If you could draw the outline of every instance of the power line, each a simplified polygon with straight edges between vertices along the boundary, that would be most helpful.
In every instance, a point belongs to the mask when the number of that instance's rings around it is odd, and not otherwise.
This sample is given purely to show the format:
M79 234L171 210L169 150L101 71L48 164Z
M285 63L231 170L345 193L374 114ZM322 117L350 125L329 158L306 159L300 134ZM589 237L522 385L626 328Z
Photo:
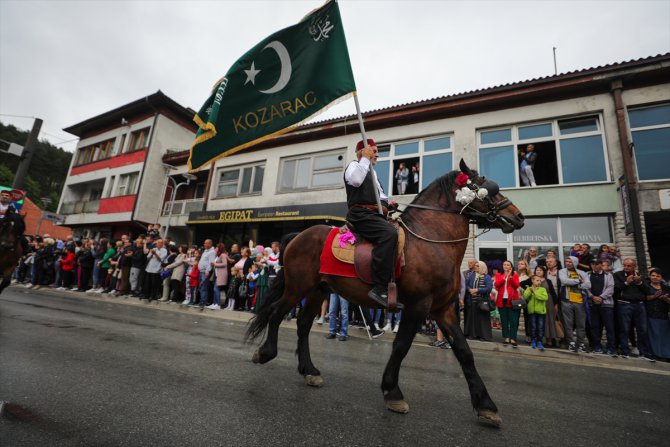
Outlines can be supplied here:
M21 118L36 119L34 116L13 115L11 115L13 114L0 114L0 116L4 116L17 118Z

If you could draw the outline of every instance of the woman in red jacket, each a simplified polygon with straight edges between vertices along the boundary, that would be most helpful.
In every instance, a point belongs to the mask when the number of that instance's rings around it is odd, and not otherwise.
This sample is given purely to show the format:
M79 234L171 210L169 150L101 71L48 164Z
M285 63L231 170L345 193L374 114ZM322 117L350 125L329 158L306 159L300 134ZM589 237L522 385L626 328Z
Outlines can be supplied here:
M517 344L516 340L520 313L520 309L512 307L512 300L519 299L518 289L519 287L519 279L518 274L514 272L512 262L506 260L503 264L503 272L496 274L494 281L494 286L497 291L496 305L499 309L502 325L503 346L510 344L517 349Z
M68 290L72 285L74 277L74 272L75 260L74 247L69 247L69 246L65 248L65 252L61 259L61 276L62 286L58 288L62 290Z

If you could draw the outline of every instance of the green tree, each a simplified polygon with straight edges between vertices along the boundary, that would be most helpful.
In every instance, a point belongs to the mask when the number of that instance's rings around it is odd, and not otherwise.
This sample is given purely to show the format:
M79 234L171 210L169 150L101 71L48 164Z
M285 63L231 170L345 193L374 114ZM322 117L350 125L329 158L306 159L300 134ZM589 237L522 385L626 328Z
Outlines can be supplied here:
M14 174L12 170L8 167L3 164L0 164L0 185L9 186L11 186L13 182L14 178Z
M43 194L51 198L52 202L46 209L55 211L69 170L72 154L59 147L54 146L47 141L43 140L37 143L28 171L29 175L26 179L24 186L29 198L38 205L42 206L41 198ZM29 132L18 129L12 125L5 125L0 122L0 140L25 145ZM18 157L0 152L0 166L7 170L0 169L0 180L6 178L8 170L12 180L7 186L11 186L19 161Z

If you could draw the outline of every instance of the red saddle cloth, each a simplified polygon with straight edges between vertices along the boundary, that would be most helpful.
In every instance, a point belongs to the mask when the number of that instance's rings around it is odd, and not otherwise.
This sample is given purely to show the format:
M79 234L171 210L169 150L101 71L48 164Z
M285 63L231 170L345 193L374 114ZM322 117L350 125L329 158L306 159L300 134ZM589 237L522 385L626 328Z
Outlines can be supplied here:
M360 265L365 263L365 266L358 268L362 270L360 277L357 273L355 265L341 261L334 256L331 249L333 241L339 232L339 228L332 228L325 242L320 258L320 273L345 277L358 278L367 283L372 284L371 270L370 266L371 260L371 250L356 250L356 263ZM401 273L401 259L397 259L395 271L395 278L399 277ZM361 251L368 255L364 259L360 259Z

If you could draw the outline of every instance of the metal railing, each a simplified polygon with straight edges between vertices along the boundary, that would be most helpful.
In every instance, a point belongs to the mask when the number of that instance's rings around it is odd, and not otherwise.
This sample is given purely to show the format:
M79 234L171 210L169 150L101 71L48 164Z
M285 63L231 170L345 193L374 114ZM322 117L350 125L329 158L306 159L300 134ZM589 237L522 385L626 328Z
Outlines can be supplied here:
M90 213L94 213L98 211L100 202L99 200L89 200L87 201L81 201L62 203L60 210L60 214L73 214Z
M186 215L192 212L198 211L202 211L204 207L204 199L188 199L184 200L176 200L173 202L168 201L164 203L162 215L166 216L170 215L170 208L173 203L172 216L182 215Z

